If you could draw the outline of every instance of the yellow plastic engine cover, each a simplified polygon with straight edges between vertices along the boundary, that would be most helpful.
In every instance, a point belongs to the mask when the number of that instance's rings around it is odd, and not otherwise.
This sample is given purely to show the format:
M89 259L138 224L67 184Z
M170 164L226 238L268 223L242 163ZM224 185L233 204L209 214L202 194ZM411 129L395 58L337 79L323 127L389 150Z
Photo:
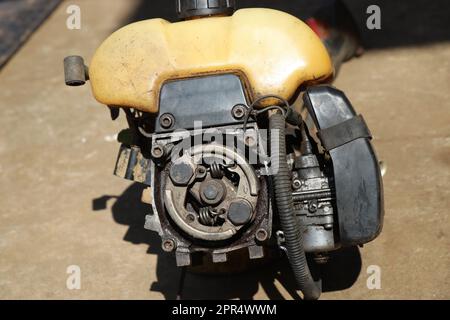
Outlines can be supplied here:
M99 48L95 54L91 63L89 73L94 96L101 103L112 106L130 107L152 113L157 113L159 108L159 95L162 84L168 80L220 73L238 73L244 81L251 98L269 94L276 94L290 100L300 85L309 82L320 82L330 77L333 72L331 60L321 41L309 27L297 18L283 12L269 9L244 9L236 11L234 15L229 17L213 17L173 23L160 19L154 19L138 22L127 26L112 34Z

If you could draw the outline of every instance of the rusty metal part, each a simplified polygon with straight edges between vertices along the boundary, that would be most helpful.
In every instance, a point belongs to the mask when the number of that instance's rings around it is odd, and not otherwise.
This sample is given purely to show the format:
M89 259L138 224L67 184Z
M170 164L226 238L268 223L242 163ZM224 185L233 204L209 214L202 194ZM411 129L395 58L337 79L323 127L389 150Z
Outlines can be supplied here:
M250 259L259 259L265 256L261 246L256 243L255 235L258 229L265 229L268 233L268 238L270 238L272 230L272 212L268 189L265 178L260 180L261 186L255 212L255 217L253 222L240 237L232 238L228 241L224 243L218 242L218 247L205 246L202 241L188 238L184 235L180 234L166 214L163 207L164 190L168 179L167 174L163 171L159 170L154 173L155 178L153 210L154 213L147 215L146 220L145 228L159 233L161 237L176 239L177 243L176 254L175 254L177 266L188 266L192 265L192 254L201 252L210 254L213 258L221 257L225 260L229 253L244 248L248 248L248 254ZM218 262L216 258L213 262Z
M176 248L176 244L174 240L170 239L167 239L162 242L162 247L163 251L168 252L173 252Z
M226 217L227 213L218 209L223 208L228 208L232 200L238 197L237 192L256 198L253 217L251 223L234 228L238 229L237 233L229 239L218 241L210 241L194 238L180 228L169 213L165 205L166 197L166 190L173 186L170 176L170 163L163 161L164 166L155 163L151 166L153 195L152 212L146 216L145 229L157 232L162 239L173 239L176 243L175 255L177 267L194 265L193 254L205 254L211 257L211 261L215 263L227 261L228 255L241 249L247 249L249 259L259 259L267 255L262 247L263 243L257 240L256 233L262 229L267 231L267 240L272 236L272 204L270 200L267 180L263 177L256 176L255 168L250 166L256 181L256 190L247 183L237 187L225 176L221 181L226 185L227 197L215 209L211 208L211 213L218 214L222 217ZM210 169L210 162L204 164L196 163L195 174L189 186L189 196L198 195L194 198L200 200L199 190L201 182L206 179L212 179ZM164 147L171 143L175 145L172 154L181 154L176 146L185 138L178 139L172 134L163 133L152 135L152 145L158 144ZM226 175L240 175L244 181L248 181L246 172L237 166L233 168L225 165ZM233 129L237 133L242 130L242 126L232 125L217 129L223 134L233 134ZM186 216L186 222L190 224L198 222L198 214L191 207ZM250 122L247 131L253 130L258 131L257 126ZM265 157L264 149L258 150L258 156ZM219 160L224 158L224 152L219 152L213 155L219 155ZM214 153L215 147L203 151ZM256 191L256 196L250 195ZM260 167L256 172L261 171ZM256 137L260 139L257 133Z
M218 206L214 208L218 212L228 212L232 199L239 198L248 201L250 209L245 222L249 222L253 217L253 209L256 205L257 197L259 189L259 181L254 171L241 155L230 149L222 145L215 144L195 146L186 152L181 158L176 160L170 167L176 166L180 163L190 163L193 172L197 169L193 159L198 156L201 159L214 159L223 163L228 163L236 161L236 165L227 169L239 177L239 186L233 186L231 182L227 182L227 178L223 178L220 185L216 182L211 182L216 188L218 199L209 200L205 192L205 186L198 182L192 186L193 191L191 192L186 188L186 184L178 185L172 180L172 168L169 169L171 179L167 181L164 200L165 206L171 218L179 228L195 239L199 239L207 241L221 241L229 239L235 235L243 225L239 219L237 224L232 223L229 219L225 218L220 225L211 225L207 219L203 219L205 217L204 211L201 220L199 214L195 214L195 210L186 206L186 202L188 197L188 193L199 194L199 199L207 204L213 205L217 204ZM228 201L220 201L226 193ZM194 220L191 219L194 212ZM206 183L210 183L208 179Z
M117 176L129 180L141 183L148 185L151 185L151 160L145 157L142 152L140 148L136 146L130 147L125 145L121 145L114 173Z

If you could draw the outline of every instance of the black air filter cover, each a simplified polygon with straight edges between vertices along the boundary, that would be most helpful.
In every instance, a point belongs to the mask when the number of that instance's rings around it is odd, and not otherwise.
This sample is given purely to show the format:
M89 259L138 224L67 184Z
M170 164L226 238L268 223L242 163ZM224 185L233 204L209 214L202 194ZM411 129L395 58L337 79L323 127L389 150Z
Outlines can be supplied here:
M318 129L318 135L324 147L328 152L332 160L335 186L337 211L340 235L340 243L344 246L350 246L363 244L375 239L382 230L384 212L383 201L383 185L378 161L370 139L370 133L361 116L357 116L351 104L343 92L329 86L318 86L307 89L304 96L304 102Z

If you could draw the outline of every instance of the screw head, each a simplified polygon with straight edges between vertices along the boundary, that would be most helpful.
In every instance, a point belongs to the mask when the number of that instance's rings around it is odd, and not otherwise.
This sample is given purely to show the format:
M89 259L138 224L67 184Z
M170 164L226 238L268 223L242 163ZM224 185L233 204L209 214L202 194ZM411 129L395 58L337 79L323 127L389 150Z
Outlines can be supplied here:
M263 242L267 240L268 236L268 234L266 230L264 229L259 229L258 231L257 229L256 236L256 240L260 242Z
M247 136L246 136L244 140L246 145L250 146L248 147L252 147L256 144L256 140L254 136L253 135L249 135Z
M174 125L175 121L175 119L173 115L169 113L167 113L160 116L160 124L163 129L169 129Z
M318 210L318 205L317 200L313 200L309 202L308 206L309 212L314 213Z
M297 179L293 181L293 188L296 189L300 189L302 185L301 181Z
M238 120L242 119L245 115L246 111L244 107L240 105L236 105L238 106L233 107L232 112L233 117Z
M163 251L167 252L171 252L175 250L176 246L175 242L171 239L167 239L162 242L162 247Z
M164 147L162 145L156 144L157 145L153 145L151 151L151 156L155 159L161 159L164 155Z

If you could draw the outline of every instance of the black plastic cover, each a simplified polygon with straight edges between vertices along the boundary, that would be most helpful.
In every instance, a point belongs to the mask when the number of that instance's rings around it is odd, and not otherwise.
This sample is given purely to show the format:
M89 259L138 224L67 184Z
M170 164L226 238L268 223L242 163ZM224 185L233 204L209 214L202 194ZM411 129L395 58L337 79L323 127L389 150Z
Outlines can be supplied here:
M243 84L238 76L234 74L224 74L183 79L168 82L163 85L160 95L160 105L159 114L156 120L156 133L170 132L179 129L191 130L201 123L202 128L217 127L234 124L242 123L243 119L235 119L232 114L233 107L238 104L247 104L246 97ZM162 128L160 122L160 117L168 114L172 116L174 120L174 124L169 128Z
M339 146L327 151L330 155L333 166L336 197L336 205L340 235L340 242L342 246L349 246L367 243L377 237L382 230L384 212L382 179L378 160L369 138L363 135L361 138L353 139ZM326 130L357 117L353 107L344 93L330 86L318 86L309 88L304 95L304 102L319 132L319 139L321 130Z

